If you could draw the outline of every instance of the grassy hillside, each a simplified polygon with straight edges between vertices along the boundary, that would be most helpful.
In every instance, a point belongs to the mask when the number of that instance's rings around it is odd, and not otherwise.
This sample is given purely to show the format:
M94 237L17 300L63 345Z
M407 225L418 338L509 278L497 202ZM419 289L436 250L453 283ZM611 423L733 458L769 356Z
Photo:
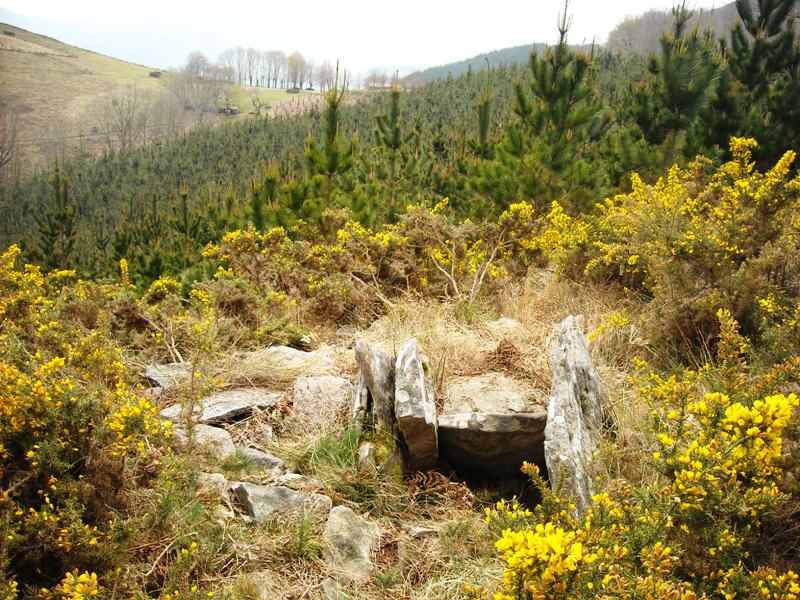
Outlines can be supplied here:
M0 105L8 105L19 114L18 155L25 168L43 166L57 156L80 150L93 153L103 147L103 135L99 130L96 108L98 102L123 88L134 87L153 104L159 96L168 93L168 79L150 77L151 68L127 62L86 50L7 24L0 24L3 33L0 37ZM242 110L237 118L245 118L252 109L251 96L254 90L235 86L231 94L232 102ZM297 97L280 90L255 90L272 108L284 102L297 103ZM159 136L163 127L150 124L147 139ZM185 118L186 126L192 126L194 119ZM221 120L214 115L209 120Z
M166 88L165 81L149 77L151 69L64 44L53 39L2 23L4 34L0 40L0 101L14 107L19 114L19 144L25 160L35 163L42 146L47 144L65 124L78 124L87 133L92 129L89 107L93 101L120 86L135 85L143 90L159 91ZM4 32L13 32L14 36L9 36Z

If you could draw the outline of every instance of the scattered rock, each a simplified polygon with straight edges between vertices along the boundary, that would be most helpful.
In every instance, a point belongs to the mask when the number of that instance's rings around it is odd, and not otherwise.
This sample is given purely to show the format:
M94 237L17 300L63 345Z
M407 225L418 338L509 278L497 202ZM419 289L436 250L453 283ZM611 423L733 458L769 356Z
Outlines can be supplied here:
M312 352L309 352L286 346L273 346L247 352L238 352L233 355L239 361L237 367L245 374L253 376L257 381L263 373L270 374L276 371L290 372L296 377L307 375L320 375L324 374L335 375L338 371L330 348L323 346Z
M376 428L385 431L392 431L394 424L394 394L395 390L394 377L395 364L392 358L376 348L370 347L366 341L360 340L356 343L355 350L356 359L359 366L359 374L358 381L354 395L353 418L362 423L370 417L374 418Z
M375 445L369 442L364 442L359 446L357 458L357 466L359 471L372 472L377 470L376 450Z
M263 486L250 483L234 482L231 487L232 492L245 509L248 515L257 522L296 511L301 511L305 513L323 513L331 510L332 502L330 498L320 494L299 492L283 486Z
M339 585L334 579L329 577L322 581L321 586L324 600L349 600L348 596L344 592Z
M215 453L222 459L235 453L236 449L229 433L224 429L207 425L200 424L196 424L193 428L194 441L197 445ZM177 440L184 444L188 443L188 437L185 428L181 427L175 427L174 432Z
M436 537L440 533L436 529L429 527L415 525L408 523L402 523L401 526L409 535L413 539L421 539L431 537Z
M191 369L189 364L183 363L170 363L161 365L148 365L142 375L160 388L167 388L179 386L189 381L191 377Z
M569 316L557 327L556 336L551 346L552 385L545 434L544 451L549 476L552 486L559 485L564 494L576 497L577 514L584 514L591 504L592 490L590 467L597 444L597 431L607 417L603 403L602 385L592 363L588 350L588 342L582 332L582 318Z
M219 473L200 473L197 477L196 481L198 494L204 496L214 496L226 498L229 485L225 476Z
M350 509L344 506L337 506L330 511L323 535L326 546L326 559L331 570L344 579L359 580L366 578L374 567L371 557L372 552L379 538L380 534L379 528L357 515Z
M543 444L547 413L544 407L538 406L534 412L518 414L502 414L468 413L440 415L438 420L439 448L441 456L446 457L455 468L497 479L507 475L517 475L523 461L535 462L540 465L544 464Z
M402 345L399 351L395 367L394 413L400 430L408 450L410 469L423 470L434 468L438 461L437 423L434 388L429 363L419 352L416 339L412 338Z
M277 477L275 481L276 485L285 486L297 486L301 485L307 481L307 479L305 476L295 473L287 473L278 477Z
M340 414L352 397L353 393L353 386L348 380L341 377L331 376L308 376L297 378L293 390L293 420L306 432L320 432L329 430L337 421Z
M238 448L239 453L246 457L260 469L274 476L279 476L287 473L288 469L284 462L280 459L272 455L257 449L251 448Z
M278 404L282 398L282 394L269 392L256 388L239 388L220 391L198 401L195 406L195 420L203 424L219 424L243 418L250 415L254 409L263 409ZM166 419L176 420L180 418L183 408L179 403L161 410L161 416Z

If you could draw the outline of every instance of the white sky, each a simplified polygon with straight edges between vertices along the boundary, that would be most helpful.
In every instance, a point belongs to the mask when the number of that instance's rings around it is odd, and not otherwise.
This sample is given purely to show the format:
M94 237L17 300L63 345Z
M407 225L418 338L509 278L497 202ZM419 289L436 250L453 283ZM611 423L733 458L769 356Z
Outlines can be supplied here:
M346 0L241 0L235 1L211 0L0 0L1 7L23 17L36 17L11 24L37 26L36 32L50 35L71 44L149 66L166 67L180 64L188 53L198 49L214 59L225 48L240 45L291 52L297 50L313 60L340 59L344 66L357 72L380 66L389 68L433 66L467 58L489 50L535 42L552 42L556 35L556 18L563 9L562 0L445 0L403 0L391 2ZM626 16L636 15L653 8L670 9L672 0L571 0L569 10L573 19L569 39L574 42L604 41L609 31ZM694 0L689 6L698 9L724 5L727 0Z

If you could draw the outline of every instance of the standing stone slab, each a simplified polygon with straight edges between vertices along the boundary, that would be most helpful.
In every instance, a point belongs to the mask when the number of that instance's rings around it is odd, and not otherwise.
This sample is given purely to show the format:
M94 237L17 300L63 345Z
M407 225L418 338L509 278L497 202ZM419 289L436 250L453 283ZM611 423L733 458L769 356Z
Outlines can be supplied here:
M543 444L547 414L544 407L539 407L535 412L511 414L463 413L438 416L439 451L442 456L458 469L496 479L506 476L518 476L523 461L534 462L540 465L544 463Z
M299 492L283 486L263 486L250 483L237 482L232 484L231 491L246 510L247 514L257 522L298 511L323 514L331 509L332 503L330 498L320 494Z
M354 420L363 422L366 417L371 413L374 418L377 430L392 431L394 424L395 364L392 358L376 348L371 348L365 340L359 340L356 345L355 350L356 359L359 366L358 382L354 395L353 416Z
M366 578L374 568L371 556L381 533L378 527L357 515L350 509L344 506L336 506L330 512L323 536L326 545L325 552L327 562L332 571L338 576L344 579L357 581Z
M412 338L400 348L395 367L395 383L394 410L398 425L408 449L409 465L411 469L420 470L430 469L436 466L439 454L438 449L437 419L433 384L427 359L420 355L416 339Z
M598 440L599 428L609 421L605 407L602 384L592 363L588 350L588 342L582 331L582 317L569 316L556 328L556 336L551 346L551 358L552 380L544 447L545 457L551 485L559 487L562 493L575 497L578 514L584 514L591 504L592 490L591 465Z

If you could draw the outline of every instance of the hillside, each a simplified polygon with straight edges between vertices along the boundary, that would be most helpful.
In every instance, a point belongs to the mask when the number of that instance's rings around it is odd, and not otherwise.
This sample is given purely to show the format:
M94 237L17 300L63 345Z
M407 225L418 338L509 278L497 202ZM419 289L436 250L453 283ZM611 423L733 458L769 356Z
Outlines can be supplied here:
M151 69L64 44L54 39L43 36L6 24L1 24L4 34L0 40L0 102L12 106L19 113L19 147L26 161L34 161L38 153L50 154L66 127L74 136L73 126L85 135L92 129L90 105L99 98L124 85L134 85L143 91L163 91L166 87L165 82L148 76Z
M606 47L611 52L622 54L635 54L644 55L659 51L659 40L662 34L670 29L672 25L672 15L670 11L664 11L652 10L638 16L629 18L620 23L608 36ZM735 1L718 8L707 10L696 10L689 22L689 28L698 27L702 30L711 29L717 38L728 35L739 19ZM751 4L755 7L757 3L751 0ZM794 3L797 11L798 3Z
M409 74L403 80L409 84L425 83L445 78L449 76L456 77L466 74L470 71L474 72L486 69L487 61L492 68L505 65L523 64L527 62L532 50L543 50L546 44L530 44L501 49L479 54L468 59L429 68Z
M151 78L151 68L127 62L77 47L10 25L0 23L3 34L0 38L0 106L7 106L19 115L17 145L24 170L49 164L55 157L84 152L95 153L107 146L107 134L100 111L109 100L128 98L134 89L136 99L149 110L141 139L145 141L191 127L196 119L182 113L182 107L168 106L169 82L167 77ZM244 117L252 108L250 97L252 90L234 85L230 93L230 103L240 107ZM282 90L261 90L257 93L273 107L284 101L297 101L297 96L291 96ZM220 120L216 115L209 115L204 120Z

